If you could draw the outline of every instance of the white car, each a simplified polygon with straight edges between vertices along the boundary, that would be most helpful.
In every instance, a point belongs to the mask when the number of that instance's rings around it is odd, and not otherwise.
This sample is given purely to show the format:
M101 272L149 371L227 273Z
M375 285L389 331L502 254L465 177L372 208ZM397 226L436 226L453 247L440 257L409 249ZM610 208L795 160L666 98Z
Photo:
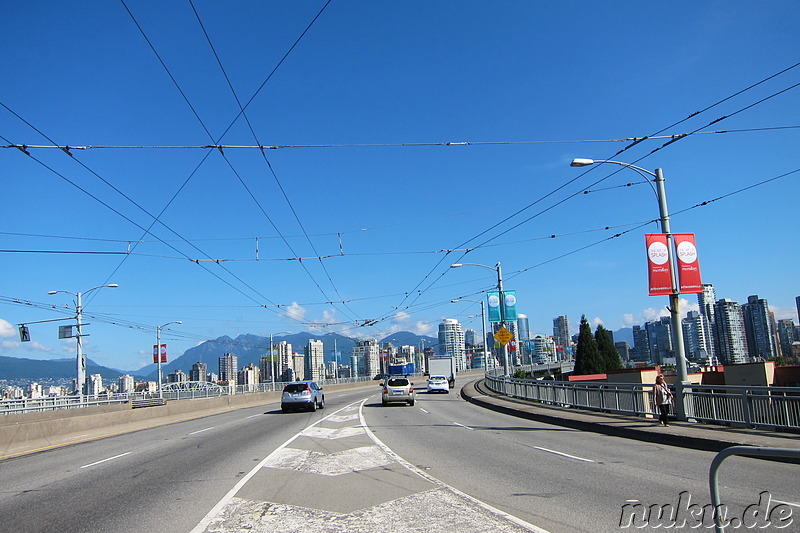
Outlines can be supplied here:
M446 377L442 375L433 375L429 377L427 384L427 393L436 392L442 392L449 393L449 385L448 381Z

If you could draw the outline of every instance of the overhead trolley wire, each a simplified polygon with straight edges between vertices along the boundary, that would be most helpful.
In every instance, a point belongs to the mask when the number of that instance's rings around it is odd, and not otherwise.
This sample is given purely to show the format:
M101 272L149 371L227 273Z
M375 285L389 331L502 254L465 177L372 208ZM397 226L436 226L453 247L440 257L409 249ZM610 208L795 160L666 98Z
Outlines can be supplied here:
M588 173L599 167L592 167L580 173L576 176L523 208L510 215L455 247L460 248L465 247L469 243L519 215L528 209L580 179ZM723 103L799 66L800 63L796 63L759 81L688 116L652 134L659 135L665 131L682 123ZM581 192L570 195L548 208L482 242L481 246L514 229L556 206L581 193ZM732 114L721 117L709 123L707 127L785 92L798 86L794 85L756 102ZM447 257L440 259L414 288L415 292L434 273ZM651 137L651 136L637 138L634 142L615 153L610 159L619 155ZM425 288L418 292L415 301L439 280L447 274L449 269L444 271ZM594 186L623 169L619 168L607 176L594 182L590 187ZM685 135L670 140L661 147L662 148L679 140L686 137ZM653 153L652 152L638 159L633 163L640 161ZM462 253L457 262L467 255L469 251ZM405 302L405 298L401 304Z
M260 146L258 138L224 66L193 2L189 0L189 3L221 71L235 100L255 142ZM266 156L265 151L261 150L261 155L282 195L311 248L316 256L320 255L316 249L275 171L271 163ZM280 235L280 232L272 221L263 207L240 175L233 167L221 149L220 151L230 167L261 212L270 222ZM289 51L281 60L283 62L302 37L330 3L328 0ZM301 265L325 298L329 298L325 292L305 265L301 260ZM320 258L320 264L336 294L341 298L337 288L324 264ZM284 242L294 255L298 255L284 237ZM270 74L270 78L277 69L277 67Z
M59 149L67 152L72 151L136 149L157 150L185 150L189 149L220 150L224 151L241 149L258 150L262 151L267 150L314 148L351 148L424 147L477 146L556 144L614 143L631 142L638 143L645 140L655 140L670 139L687 136L732 134L730 133L746 133L794 129L799 129L800 125L789 125L787 126L759 127L706 131L699 131L687 132L669 135L651 135L643 137L630 137L615 139L536 140L516 141L467 141L453 142L449 141L431 142L377 143L338 143L319 144L269 145L231 145L218 143L197 145L84 145L70 144L61 146L53 145L23 144L12 144L0 145L0 148L13 148L24 151L31 149Z

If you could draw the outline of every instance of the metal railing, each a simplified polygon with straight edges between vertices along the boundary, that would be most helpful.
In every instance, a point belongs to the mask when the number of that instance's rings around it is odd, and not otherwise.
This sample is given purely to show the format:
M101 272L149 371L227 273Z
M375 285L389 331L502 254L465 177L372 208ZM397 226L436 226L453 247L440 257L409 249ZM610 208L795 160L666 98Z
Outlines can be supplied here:
M718 470L724 460L731 456L762 457L791 459L800 460L800 450L795 449L742 446L735 446L726 448L718 453L713 460L709 470L709 485L712 504L715 532L723 533L728 524L733 526L733 522L724 523L725 510L720 497L718 478ZM790 517L786 525L775 525L780 528L790 525L792 521ZM761 528L768 527L768 524L758 526ZM763 522L768 516L761 516Z
M133 401L159 398L158 392L135 392L131 393L111 393L98 396L84 396L82 402L80 396L57 396L32 399L22 399L0 400L0 415L38 412L124 403ZM163 390L163 398L167 400L173 400L194 399L276 391L281 391L287 382L276 382L274 383L263 383L248 385L218 385L204 388L196 387L176 388L172 390L166 386ZM330 385L366 382L374 381L369 377L355 377L318 380L319 385L323 387Z
M800 387L764 387L693 385L681 388L685 412L688 419L726 425L739 425L751 428L800 429ZM654 416L658 414L653 401L653 385L622 383L592 382L562 382L515 379L497 375L485 374L485 382L490 390L508 396L553 405L637 416Z

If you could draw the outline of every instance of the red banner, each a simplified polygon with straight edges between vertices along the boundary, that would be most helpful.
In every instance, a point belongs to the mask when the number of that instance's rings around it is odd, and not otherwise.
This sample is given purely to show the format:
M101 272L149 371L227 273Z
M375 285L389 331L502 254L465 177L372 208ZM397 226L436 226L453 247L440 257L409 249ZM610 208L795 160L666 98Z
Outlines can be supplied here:
M702 293L703 290L695 239L695 235L690 233L673 233L676 250L679 280L680 293Z
M160 354L161 358L161 363L167 363L167 344L161 344ZM158 345L153 345L153 361L156 365L159 361L159 349Z
M667 295L672 294L671 267L670 267L668 243L666 234L645 234L648 260L649 288L649 295Z
M508 344L508 351L511 353L515 353L517 350L517 341L513 338Z

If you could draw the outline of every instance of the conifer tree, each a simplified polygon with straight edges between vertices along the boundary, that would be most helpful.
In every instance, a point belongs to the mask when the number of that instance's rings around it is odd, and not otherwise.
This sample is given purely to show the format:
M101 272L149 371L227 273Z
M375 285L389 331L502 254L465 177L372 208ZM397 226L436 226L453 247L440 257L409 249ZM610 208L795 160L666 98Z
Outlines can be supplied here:
M582 375L599 373L603 371L599 350L597 344L585 315L582 315L576 352L574 373L577 375Z
M614 345L612 332L607 329L600 323L595 332L595 337L604 373L613 370L618 370L622 368L619 353Z

